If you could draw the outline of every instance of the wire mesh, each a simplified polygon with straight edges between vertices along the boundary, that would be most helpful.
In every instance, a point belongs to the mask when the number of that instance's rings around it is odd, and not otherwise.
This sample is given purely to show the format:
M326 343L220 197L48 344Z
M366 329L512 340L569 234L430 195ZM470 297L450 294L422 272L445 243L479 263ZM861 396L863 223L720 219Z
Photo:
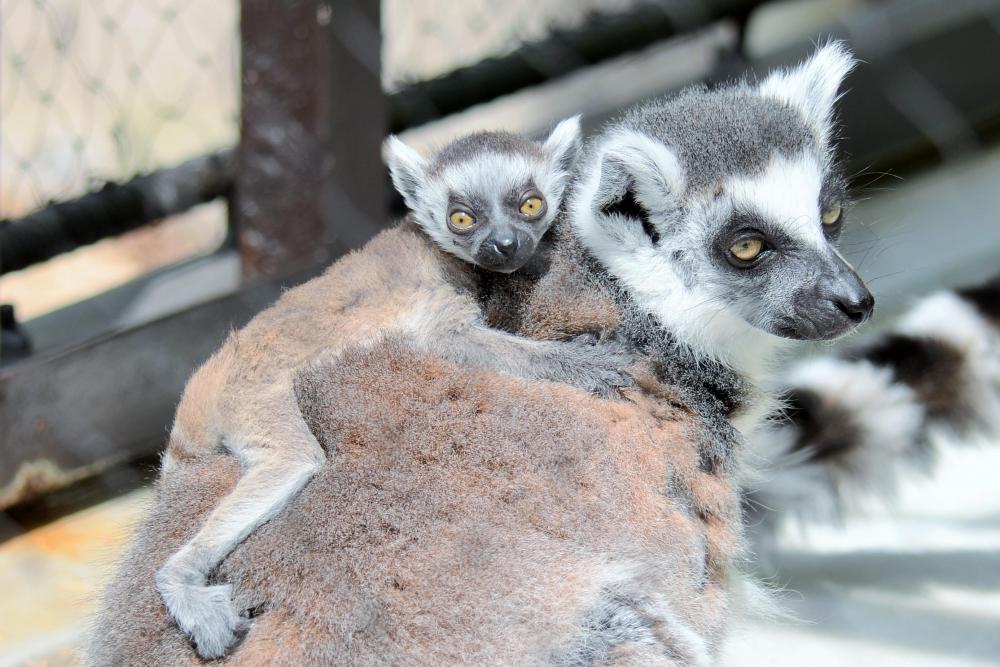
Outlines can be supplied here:
M508 54L524 43L544 39L551 31L576 27L595 12L614 13L641 4L669 5L665 1L640 0L504 0L501 10L495 0L464 0L458 3L451 0L382 0L382 17L384 37L383 56L383 86L391 92L407 84L436 77L459 67L473 64L484 58Z
M80 194L97 182L123 178L236 142L238 124L238 3L188 0L89 0L83 3L64 0L6 0L0 4L3 39L0 43L0 104L3 128L0 144L0 218L21 215L47 201Z
M238 2L198 2L194 0L4 0L0 5L3 39L0 43L0 115L4 128L0 144L0 217L20 216L46 202L78 195L100 181L123 178L236 142L239 87ZM387 91L436 76L487 57L509 53L525 42L542 39L552 30L573 28L594 12L614 13L648 0L508 0L500 13L492 0L466 0L460 3L443 0L383 0L383 81Z

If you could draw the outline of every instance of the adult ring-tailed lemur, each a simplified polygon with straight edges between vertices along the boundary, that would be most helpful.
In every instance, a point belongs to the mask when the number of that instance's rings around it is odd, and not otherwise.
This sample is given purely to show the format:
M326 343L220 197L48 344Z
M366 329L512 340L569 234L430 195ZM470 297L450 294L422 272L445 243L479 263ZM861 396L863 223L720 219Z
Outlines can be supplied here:
M293 378L304 423L330 458L283 513L250 535L212 574L214 581L231 582L234 606L252 618L246 636L227 659L234 664L401 663L708 664L714 656L741 587L737 564L743 555L739 479L740 433L752 433L772 407L766 392L768 361L793 339L828 338L854 328L871 310L870 294L832 245L844 213L843 185L831 155L833 102L852 60L842 47L832 43L799 67L756 83L710 90L698 88L634 109L596 136L580 161L567 208L537 252L531 272L505 281L486 274L466 285L485 321L542 340L572 339L586 333L633 348L635 387L622 389L627 401L607 401L567 384L533 381L436 353L419 334L402 328L345 343L339 354L305 366ZM163 664L191 664L198 658L162 609L151 575L195 531L216 500L228 493L241 472L226 452L214 452L169 469L160 482L160 493L107 597L87 660L93 665L141 661ZM394 258L419 239L386 233L368 247ZM389 311L405 307L409 297L385 305Z

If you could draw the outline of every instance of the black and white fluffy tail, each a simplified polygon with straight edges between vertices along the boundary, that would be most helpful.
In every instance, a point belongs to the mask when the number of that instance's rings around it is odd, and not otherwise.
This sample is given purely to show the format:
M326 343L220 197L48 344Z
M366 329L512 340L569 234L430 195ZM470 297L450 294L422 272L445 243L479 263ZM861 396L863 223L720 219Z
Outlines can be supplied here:
M750 464L761 471L747 486L746 503L751 526L765 532L786 517L835 518L853 500L874 495L891 499L902 476L909 471L929 468L934 460L934 438L940 431L964 438L980 433L994 436L1000 433L1000 275L982 286L933 294L918 301L891 329L864 344L836 354L806 360L791 366L782 381L784 411L771 417L749 442Z

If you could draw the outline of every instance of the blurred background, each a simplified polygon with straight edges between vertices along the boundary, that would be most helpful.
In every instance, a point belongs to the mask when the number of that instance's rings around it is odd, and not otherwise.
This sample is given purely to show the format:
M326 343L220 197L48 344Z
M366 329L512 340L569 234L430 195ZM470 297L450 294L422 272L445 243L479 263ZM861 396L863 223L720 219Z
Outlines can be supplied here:
M628 105L701 81L714 83L795 62L830 36L846 40L864 62L849 79L842 109L843 151L857 201L842 247L879 299L877 327L889 322L916 295L989 277L1000 263L1000 0L507 0L501 4L484 0L218 0L3 0L0 5L0 325L0 589L0 664L70 664L93 599L144 504L176 402L189 374L223 339L281 292L363 242L401 212L380 162L379 143L389 130L424 149L471 130L494 127L539 135L565 116L581 112L590 131ZM864 506L843 525L790 525L772 554L773 583L785 589L794 620L745 623L735 629L723 661L728 665L1000 665L1000 484L1000 449L989 443L952 443L933 478L912 480L894 507Z

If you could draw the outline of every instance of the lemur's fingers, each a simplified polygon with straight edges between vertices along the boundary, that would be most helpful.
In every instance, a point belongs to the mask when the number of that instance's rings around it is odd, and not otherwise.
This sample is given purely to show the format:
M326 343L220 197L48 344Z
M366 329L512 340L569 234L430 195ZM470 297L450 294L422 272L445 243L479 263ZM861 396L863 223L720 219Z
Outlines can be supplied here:
M190 637L198 653L202 658L211 660L222 657L238 640L248 627L249 622L238 614L232 602L232 587L228 585L204 585L168 581L158 578L159 589L181 630Z

